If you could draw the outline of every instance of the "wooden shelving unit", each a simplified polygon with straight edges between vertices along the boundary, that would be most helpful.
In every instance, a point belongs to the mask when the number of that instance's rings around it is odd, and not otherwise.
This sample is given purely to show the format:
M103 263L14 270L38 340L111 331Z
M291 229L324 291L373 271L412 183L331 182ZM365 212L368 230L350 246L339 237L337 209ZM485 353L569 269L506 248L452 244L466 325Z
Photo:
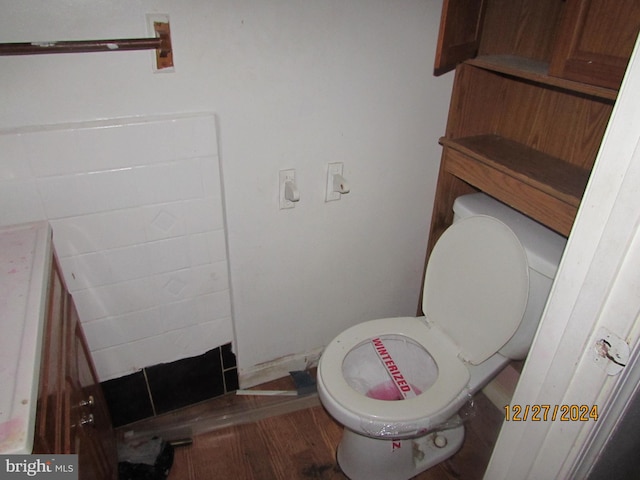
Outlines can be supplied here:
M569 234L618 93L618 88L640 27L640 3L633 0L448 0L444 3L434 70L437 74L456 68L455 78L445 135L440 140L443 151L433 211L427 258L440 235L452 223L454 198L467 193L483 191L565 236Z

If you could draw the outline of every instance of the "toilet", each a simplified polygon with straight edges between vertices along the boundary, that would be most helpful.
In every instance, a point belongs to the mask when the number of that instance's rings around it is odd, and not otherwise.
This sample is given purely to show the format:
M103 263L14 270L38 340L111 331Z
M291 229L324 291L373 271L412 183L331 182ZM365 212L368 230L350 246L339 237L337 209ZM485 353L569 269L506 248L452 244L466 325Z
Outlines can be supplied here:
M454 202L454 223L441 236L433 250L426 269L422 304L424 316L377 319L358 324L338 335L324 350L318 365L317 382L320 400L330 415L344 426L343 437L337 449L337 460L342 471L352 480L407 480L453 455L463 444L465 420L474 414L472 396L504 368L511 359L524 359L532 342L566 242L563 237L483 193L461 196Z

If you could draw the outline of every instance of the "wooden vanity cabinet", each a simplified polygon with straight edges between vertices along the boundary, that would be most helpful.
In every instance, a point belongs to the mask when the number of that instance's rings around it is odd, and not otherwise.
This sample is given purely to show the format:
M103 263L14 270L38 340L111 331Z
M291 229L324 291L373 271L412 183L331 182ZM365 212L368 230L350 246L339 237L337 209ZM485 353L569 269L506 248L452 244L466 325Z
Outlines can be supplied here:
M114 434L105 401L101 390L73 300L65 287L57 262L54 257L48 295L48 302L44 333L34 446L33 453L49 453L78 454L79 479L112 480L117 478L117 457Z
M438 237L453 221L452 205L456 197L470 192L483 191L565 236L569 234L617 96L617 88L623 75L640 26L640 2L610 0L444 0L435 70L436 74L455 68L455 77L445 135L440 140L443 151L437 186L427 254L427 259ZM608 34L616 38L607 44L604 37ZM584 60L592 69L576 66Z
M33 453L41 453L62 452L62 419L63 403L60 394L61 389L60 380L64 377L63 340L63 321L51 321L52 318L63 319L65 312L65 296L61 278L57 268L52 268L50 277L45 324L43 334L42 355L37 409L36 429L34 437Z

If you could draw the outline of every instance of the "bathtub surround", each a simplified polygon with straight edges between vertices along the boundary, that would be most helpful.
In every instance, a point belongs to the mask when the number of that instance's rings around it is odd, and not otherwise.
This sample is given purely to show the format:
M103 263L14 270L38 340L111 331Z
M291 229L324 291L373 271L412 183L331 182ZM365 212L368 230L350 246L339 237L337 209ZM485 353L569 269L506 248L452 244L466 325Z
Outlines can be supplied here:
M0 131L0 149L3 153L0 204L9 207L0 209L0 225L49 219L66 284L74 298L100 379L104 381L132 373L148 366L199 355L233 340L229 278L215 120L212 114L133 118L16 129Z

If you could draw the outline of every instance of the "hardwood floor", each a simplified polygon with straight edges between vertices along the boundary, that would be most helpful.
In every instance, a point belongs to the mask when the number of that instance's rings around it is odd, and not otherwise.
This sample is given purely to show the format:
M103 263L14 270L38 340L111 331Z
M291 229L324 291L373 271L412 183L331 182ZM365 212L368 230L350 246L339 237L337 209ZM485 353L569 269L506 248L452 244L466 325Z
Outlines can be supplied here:
M342 434L342 427L327 414L314 395L303 397L268 397L228 395L201 405L120 428L120 437L134 438L156 433L167 439L174 439L191 431L193 444L176 448L174 462L168 480L197 480L220 479L257 480L284 479L347 479L336 464L335 451ZM415 477L420 480L482 479L502 422L502 413L480 392L474 399L477 414L467 423L465 443L460 451L448 460ZM260 388L288 389L293 386L289 378Z
M335 464L334 450L341 437L341 427L329 419L321 406L311 408L234 427L230 427L219 431L194 437L192 446L176 450L174 465L168 480L188 480L216 478L233 479L246 479L345 478Z

